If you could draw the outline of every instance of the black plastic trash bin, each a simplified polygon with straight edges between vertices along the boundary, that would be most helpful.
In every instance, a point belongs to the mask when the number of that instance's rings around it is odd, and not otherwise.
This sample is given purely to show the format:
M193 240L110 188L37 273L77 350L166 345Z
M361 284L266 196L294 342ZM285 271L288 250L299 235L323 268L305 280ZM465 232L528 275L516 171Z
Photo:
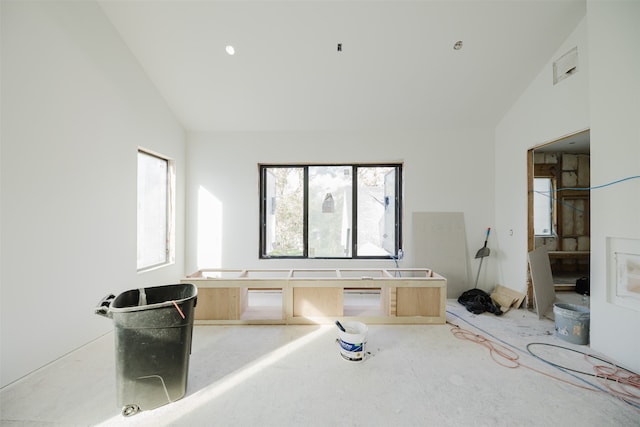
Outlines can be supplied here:
M117 404L122 407L122 415L127 416L133 415L142 410L149 410L177 400L183 397L186 391L192 336L194 313L197 297L197 288L192 284L175 284L129 290L116 296L110 295L104 298L95 309L95 313L113 319L115 340Z

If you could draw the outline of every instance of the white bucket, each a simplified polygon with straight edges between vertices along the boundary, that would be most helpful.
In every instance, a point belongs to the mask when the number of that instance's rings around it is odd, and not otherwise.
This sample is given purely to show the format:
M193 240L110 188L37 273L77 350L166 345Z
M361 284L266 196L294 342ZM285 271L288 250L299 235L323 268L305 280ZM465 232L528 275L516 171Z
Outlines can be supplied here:
M590 309L587 307L571 304L554 304L553 310L554 314L556 336L565 341L576 344L585 345L589 343Z
M348 361L354 361L358 362L364 360L365 354L365 348L367 337L368 327L364 323L352 321L354 322L343 322L342 325L346 331L344 332L339 329L337 342L341 356Z

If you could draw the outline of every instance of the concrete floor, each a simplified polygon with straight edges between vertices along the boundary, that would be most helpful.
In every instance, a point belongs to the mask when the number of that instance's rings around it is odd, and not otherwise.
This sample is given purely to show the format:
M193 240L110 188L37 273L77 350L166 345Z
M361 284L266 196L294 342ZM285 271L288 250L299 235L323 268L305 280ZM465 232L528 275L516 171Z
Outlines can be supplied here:
M574 369L592 371L592 366L581 354L567 349L589 352L589 346L570 344L554 336L554 322L525 310L513 310L500 317L490 314L473 315L453 300L447 302L448 325L370 325L367 344L368 358L362 363L347 362L340 357L335 342L336 326L195 326L186 397L173 403L129 417L123 417L116 405L113 333L108 334L18 381L0 390L1 426L156 426L165 425L198 426L540 426L563 425L598 426L640 426L640 404L631 405L614 396L594 377L562 371L532 356L526 349L528 343L554 344L564 348L535 344L531 346L536 354L553 363ZM506 361L477 343L454 336L451 323L500 343L518 357L517 362ZM590 391L571 384L602 390Z

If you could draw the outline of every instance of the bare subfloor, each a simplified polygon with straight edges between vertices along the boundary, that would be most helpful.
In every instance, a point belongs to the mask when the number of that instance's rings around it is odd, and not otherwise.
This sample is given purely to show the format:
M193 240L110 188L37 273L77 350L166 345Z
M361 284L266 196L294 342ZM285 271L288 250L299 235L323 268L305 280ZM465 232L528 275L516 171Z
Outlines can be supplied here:
M500 318L490 314L473 315L452 299L447 303L448 325L369 325L367 357L363 363L347 362L340 357L335 342L337 328L333 326L195 326L188 384L185 397L175 402L125 418L116 405L113 334L108 334L38 371L1 390L1 425L8 426L166 425L199 426L540 426L566 425L595 426L640 426L640 405L627 404L608 391L607 382L588 375L563 371L528 353L527 346L536 354L549 362L580 371L592 372L594 359L587 361L580 352L589 352L589 346L570 344L554 336L554 322L525 310L512 310ZM452 323L473 332L469 337L477 341L485 337L503 345L492 352L487 347L455 335ZM499 357L502 350L509 358Z

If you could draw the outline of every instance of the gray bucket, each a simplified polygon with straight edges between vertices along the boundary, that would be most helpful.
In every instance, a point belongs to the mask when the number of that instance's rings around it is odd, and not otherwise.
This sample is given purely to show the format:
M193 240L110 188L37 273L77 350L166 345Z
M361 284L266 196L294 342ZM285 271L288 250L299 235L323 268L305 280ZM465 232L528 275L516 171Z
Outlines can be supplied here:
M554 304L553 312L554 312L556 335L563 340L575 344L585 345L589 343L590 310L586 307L572 304Z

